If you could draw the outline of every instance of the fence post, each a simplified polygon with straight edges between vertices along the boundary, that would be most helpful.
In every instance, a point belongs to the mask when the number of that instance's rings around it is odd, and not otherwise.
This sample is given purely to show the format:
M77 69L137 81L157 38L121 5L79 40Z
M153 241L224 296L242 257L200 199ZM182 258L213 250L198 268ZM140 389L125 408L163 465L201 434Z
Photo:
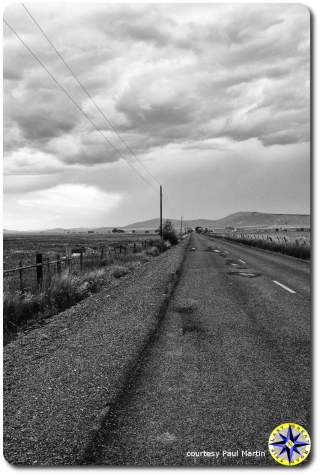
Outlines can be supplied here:
M47 256L47 266L48 278L50 278L50 258L51 257Z
M80 254L80 271L84 270L83 269L83 252L81 249Z
M57 256L57 272L59 276L61 273L61 259L59 253Z
M68 267L68 271L71 272L71 250L70 246L66 248L66 258Z
M42 255L41 253L37 253L36 256L36 262L37 266L36 269L37 283L38 287L40 287L42 286L43 276L43 270L42 259Z
M19 270L19 277L20 289L22 292L23 288L23 270L21 269L22 265L22 261L20 261L19 264L20 269Z
M104 246L102 246L101 249L100 260L100 264L103 260L104 256Z

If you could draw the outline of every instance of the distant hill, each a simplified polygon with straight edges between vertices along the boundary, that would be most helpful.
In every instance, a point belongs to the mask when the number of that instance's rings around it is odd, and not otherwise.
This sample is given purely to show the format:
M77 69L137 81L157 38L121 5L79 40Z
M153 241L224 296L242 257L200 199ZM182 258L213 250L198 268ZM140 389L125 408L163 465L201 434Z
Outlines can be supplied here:
M270 213L248 212L238 212L217 220L205 219L183 220L184 225L194 228L197 226L212 228L223 228L227 226L238 227L276 227L280 226L287 227L306 227L310 226L310 215L302 214L278 214ZM149 220L135 223L126 226L124 229L133 229L137 230L142 229L156 229L159 225L159 218ZM180 228L180 221L175 219L170 219L176 228Z
M278 214L270 213L248 212L238 212L221 219L214 221L214 226L218 227L219 226L223 227L227 226L240 227L275 227L279 226L296 227L303 226L305 227L310 226L310 215L302 214Z
M55 228L44 230L40 230L20 231L4 229L2 234L39 234L37 233L49 235L56 234L62 235L61 234L84 233L88 233L89 231L93 231L96 233L110 233L114 227L104 227L98 228L88 227L82 227L80 228Z
M199 226L210 228L222 228L229 226L240 228L243 227L259 227L263 228L278 227L310 227L310 215L304 214L280 214L252 212L238 212L217 220L197 218L199 219L184 220L182 224L192 228ZM114 227L102 227L98 228L82 227L80 228L57 228L45 230L23 231L3 230L4 234L25 234L30 233L55 234L78 233L87 233L90 231L97 233L110 233ZM149 230L156 230L159 226L159 218L155 218L149 220L133 223L123 227L117 226L119 228L128 231L134 230L138 231ZM169 218L176 229L180 229L180 220ZM167 218L164 218L163 221L164 223Z

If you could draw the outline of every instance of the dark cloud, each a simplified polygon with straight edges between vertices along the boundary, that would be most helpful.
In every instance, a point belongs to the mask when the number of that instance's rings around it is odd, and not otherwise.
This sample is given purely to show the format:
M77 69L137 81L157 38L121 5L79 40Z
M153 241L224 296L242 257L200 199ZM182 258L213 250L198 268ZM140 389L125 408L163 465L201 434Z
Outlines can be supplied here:
M19 85L20 92L17 97L14 91L5 93L4 108L5 118L10 127L18 129L22 141L21 146L32 143L35 147L43 145L53 137L57 137L63 134L70 132L79 122L79 114L74 110L74 106L62 94L58 89L24 89Z
M306 86L309 63L308 41L309 33L309 11L300 5L242 5L238 6L206 5L110 5L46 11L44 7L34 7L32 11L114 125L141 155L156 147L179 143L183 146L190 141L200 141L222 137L241 142L253 138L258 139L266 147L276 144L297 143L309 140L308 93ZM63 94L11 33L6 30L4 53L5 95L5 149L8 154L27 146L45 152L53 153L63 164L88 166L115 161L120 158L113 149L108 150L101 136L95 132L93 142L88 142L87 137L92 134L92 127ZM29 20L19 5L6 11L6 16L88 114L97 126L103 128L116 146L122 146L117 137L111 135L107 125Z

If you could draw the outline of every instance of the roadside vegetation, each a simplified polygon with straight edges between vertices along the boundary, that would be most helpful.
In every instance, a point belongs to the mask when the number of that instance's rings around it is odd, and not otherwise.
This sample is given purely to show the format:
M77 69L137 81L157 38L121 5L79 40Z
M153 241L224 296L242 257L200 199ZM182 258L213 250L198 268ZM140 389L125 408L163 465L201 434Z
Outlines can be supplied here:
M171 221L169 220L167 220L164 224L162 233L164 242L168 242L172 245L176 245L178 242L178 237L174 228Z
M238 242L243 244L284 254L303 259L310 259L311 251L309 242L305 239L304 240L298 239L289 239L285 236L281 237L273 235L274 236L269 236L269 235L261 237L254 235L231 235L211 234L216 238L221 238L233 242Z
M30 284L22 290L18 290L10 285L10 279L4 279L3 308L3 324L4 344L10 342L18 332L40 324L43 320L68 308L106 287L114 285L118 279L126 275L144 263L157 256L178 242L178 239L174 240L171 235L172 229L170 229L165 240L155 239L154 245L138 252L134 252L112 256L98 262L95 269L75 269L71 270L65 269L59 274L55 273L48 276L43 281L41 288L36 288Z

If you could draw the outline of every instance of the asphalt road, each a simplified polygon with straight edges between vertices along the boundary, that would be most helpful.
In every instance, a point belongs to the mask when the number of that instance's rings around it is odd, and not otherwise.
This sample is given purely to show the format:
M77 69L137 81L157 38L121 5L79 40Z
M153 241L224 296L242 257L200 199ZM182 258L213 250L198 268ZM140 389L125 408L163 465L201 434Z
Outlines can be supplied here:
M311 342L310 264L293 258L193 234L179 284L154 342L145 356L137 376L113 412L97 443L94 462L117 465L164 466L250 464L259 465L276 464L268 453L268 438L273 428L283 422L298 422L310 431L311 393ZM219 454L207 456L190 456L189 452L219 452ZM242 450L252 452L243 455Z

